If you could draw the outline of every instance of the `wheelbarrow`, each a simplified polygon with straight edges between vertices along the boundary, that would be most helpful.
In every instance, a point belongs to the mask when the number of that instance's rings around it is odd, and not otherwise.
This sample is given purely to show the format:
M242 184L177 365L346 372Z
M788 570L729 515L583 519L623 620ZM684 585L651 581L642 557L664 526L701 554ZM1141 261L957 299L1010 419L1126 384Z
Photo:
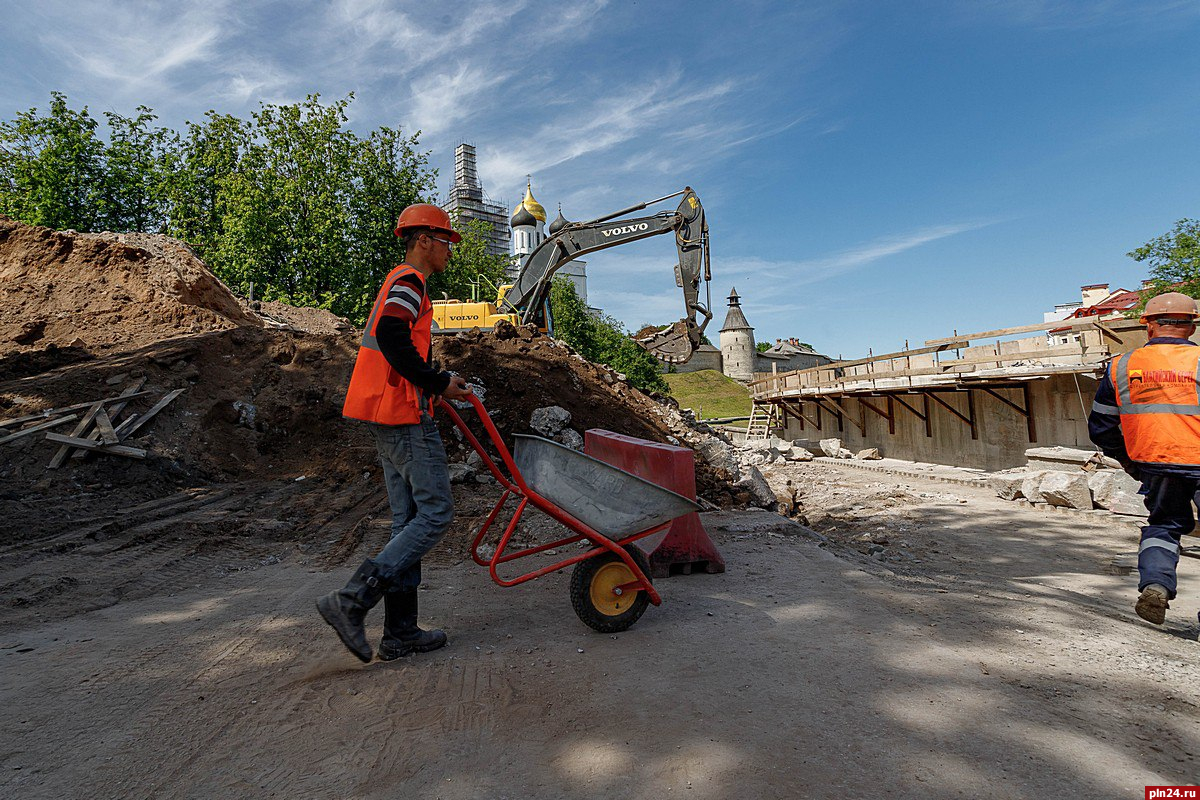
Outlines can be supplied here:
M578 451L541 437L517 434L510 453L478 396L467 397L504 466L502 471L450 403L438 402L504 490L472 542L471 555L476 564L488 567L492 579L501 586L511 587L574 565L570 583L570 600L575 613L586 625L602 633L625 631L639 619L649 604L660 605L662 599L652 583L648 558L638 543L657 546L676 517L700 509L696 502ZM509 552L509 543L523 515L530 504L571 531L572 536ZM583 552L513 577L502 577L498 567L516 560L580 542L593 545ZM511 500L517 504L493 551L486 557L480 550L491 527Z

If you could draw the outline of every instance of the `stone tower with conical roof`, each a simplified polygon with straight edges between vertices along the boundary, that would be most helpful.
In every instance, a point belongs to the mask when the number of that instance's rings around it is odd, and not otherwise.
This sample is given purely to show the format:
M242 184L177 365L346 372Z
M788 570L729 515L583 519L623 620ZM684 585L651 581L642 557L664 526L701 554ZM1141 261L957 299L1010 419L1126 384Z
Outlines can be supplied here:
M728 377L743 382L753 381L756 353L753 329L749 324L740 306L740 299L734 287L728 299L729 309L720 331L720 348L722 356L722 372Z

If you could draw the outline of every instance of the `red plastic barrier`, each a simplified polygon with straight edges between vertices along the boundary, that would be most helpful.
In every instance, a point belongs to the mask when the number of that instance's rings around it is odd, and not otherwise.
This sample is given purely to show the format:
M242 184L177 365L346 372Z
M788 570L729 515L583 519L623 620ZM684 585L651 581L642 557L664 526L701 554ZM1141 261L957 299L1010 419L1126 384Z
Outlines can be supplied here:
M694 457L692 449L653 442L600 429L590 429L585 432L584 453L691 499L696 499ZM725 572L725 563L703 526L697 513L693 512L674 520L664 540L649 556L652 576L657 578L679 573L688 574L695 570L711 573Z

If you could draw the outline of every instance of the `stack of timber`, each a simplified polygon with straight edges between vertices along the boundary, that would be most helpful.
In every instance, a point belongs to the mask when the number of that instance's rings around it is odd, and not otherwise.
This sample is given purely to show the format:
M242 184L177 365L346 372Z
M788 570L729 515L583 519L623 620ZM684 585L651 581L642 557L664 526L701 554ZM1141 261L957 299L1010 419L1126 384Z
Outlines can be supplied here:
M61 445L46 467L50 469L58 469L70 458L81 458L89 453L115 455L144 460L147 450L124 444L185 390L176 389L164 395L145 413L131 413L122 420L121 415L130 401L154 393L141 387L146 383L144 378L130 385L118 395L97 400L84 402L0 422L0 445L12 442L32 434L46 431L45 440ZM68 435L49 430L72 422L78 422Z

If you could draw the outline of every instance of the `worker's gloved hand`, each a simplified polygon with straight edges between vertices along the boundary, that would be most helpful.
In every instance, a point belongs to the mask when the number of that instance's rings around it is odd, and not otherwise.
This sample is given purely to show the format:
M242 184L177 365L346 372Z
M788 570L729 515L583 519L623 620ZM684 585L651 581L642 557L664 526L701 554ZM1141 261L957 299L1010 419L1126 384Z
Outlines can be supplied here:
M452 375L449 384L442 394L442 396L449 400L462 400L474 394L464 378L458 375Z

